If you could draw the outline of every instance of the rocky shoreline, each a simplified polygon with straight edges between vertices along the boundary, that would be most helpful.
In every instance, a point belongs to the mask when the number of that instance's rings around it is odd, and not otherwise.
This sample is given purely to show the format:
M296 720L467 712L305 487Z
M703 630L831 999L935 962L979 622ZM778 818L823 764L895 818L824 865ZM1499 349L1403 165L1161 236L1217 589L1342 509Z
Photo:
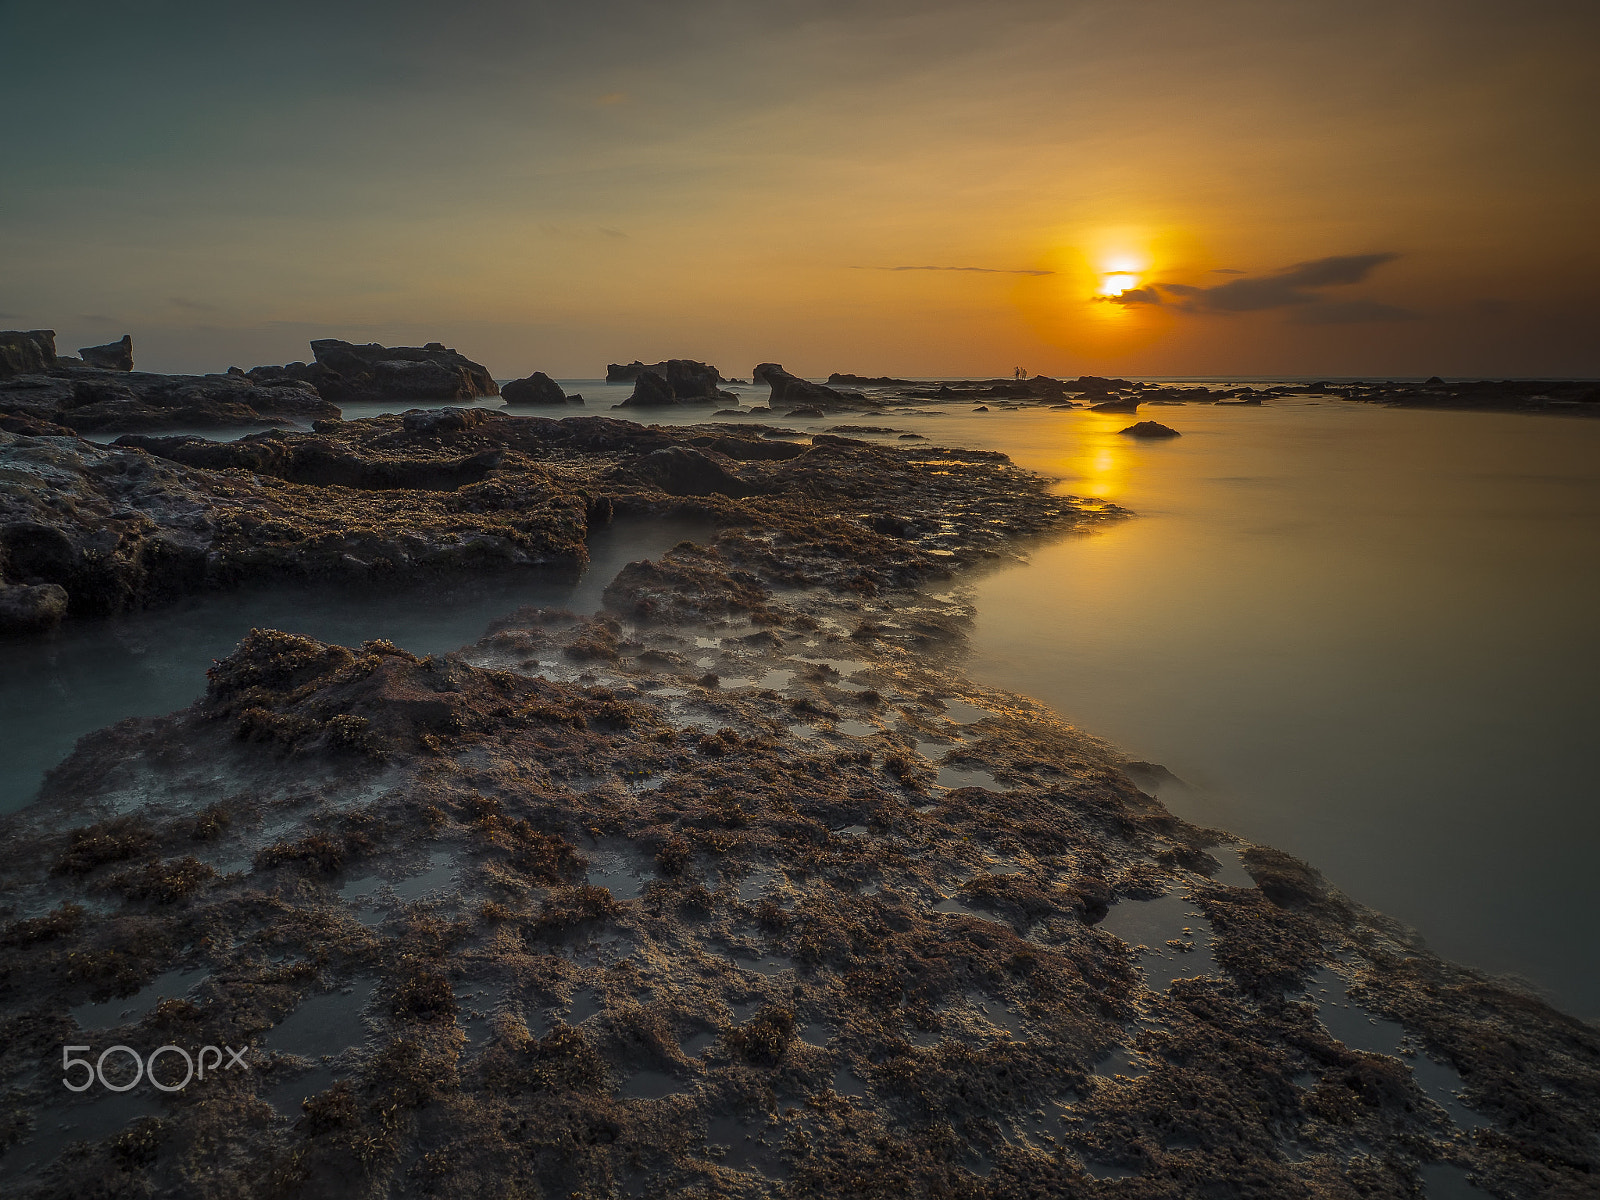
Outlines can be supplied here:
M344 422L223 442L142 436L101 447L68 433L0 433L6 588L57 589L69 615L160 602L164 590L330 575L381 579L583 560L586 531L617 513L701 515L720 533L621 572L599 617L523 609L458 653L419 659L382 641L347 648L262 629L212 670L206 697L170 718L128 720L82 740L31 807L7 818L0 860L0 1023L8 1050L0 1100L0 1180L8 1196L267 1196L1412 1197L1472 1176L1497 1197L1591 1196L1599 1163L1600 1033L1511 985L1437 959L1412 933L1339 895L1303 862L1176 819L1137 785L1151 773L1021 697L977 688L961 673L970 614L960 576L1038 539L1122 518L1114 507L1062 497L993 453L775 437L770 426L647 427L593 416L556 421L467 409ZM244 1048L247 1065L172 1093L63 1089L62 1045Z

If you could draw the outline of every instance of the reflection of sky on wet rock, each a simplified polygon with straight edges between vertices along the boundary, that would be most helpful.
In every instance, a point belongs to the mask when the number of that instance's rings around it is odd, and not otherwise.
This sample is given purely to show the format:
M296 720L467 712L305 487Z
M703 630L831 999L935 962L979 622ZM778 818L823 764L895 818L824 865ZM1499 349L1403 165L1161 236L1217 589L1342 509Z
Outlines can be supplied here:
M1169 893L1156 899L1145 901L1124 898L1112 907L1098 927L1120 938L1131 946L1142 947L1140 962L1148 986L1154 991L1164 991L1173 980L1218 973L1211 951L1213 936L1209 921L1198 910L1191 899L1175 893Z
M137 1022L163 999L180 999L210 975L204 968L187 969L179 968L164 973L129 997L79 1005L68 1011L81 1030L109 1029L123 1024Z

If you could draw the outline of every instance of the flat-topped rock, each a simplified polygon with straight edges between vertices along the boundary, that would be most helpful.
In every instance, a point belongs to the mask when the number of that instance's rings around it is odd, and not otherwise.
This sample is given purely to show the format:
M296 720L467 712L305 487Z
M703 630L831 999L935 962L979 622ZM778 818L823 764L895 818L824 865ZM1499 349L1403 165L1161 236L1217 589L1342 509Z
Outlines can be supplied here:
M222 429L268 425L286 425L339 417L339 410L308 386L293 381L265 387L242 375L167 375L144 372L87 370L80 366L45 373L23 374L0 380L0 415L63 426L78 432L155 432L184 429Z
M698 390L704 393L725 381L716 367L696 360L674 359L651 364L645 364L637 360L629 364L608 364L606 381L614 383L634 382L644 372L652 372L678 384L686 384L691 377L700 380Z
M49 372L57 367L55 332L51 330L0 331L0 380L18 375Z
M336 404L371 402L460 402L501 393L486 367L435 341L422 347L386 347L376 343L359 345L336 339L320 339L310 342L315 362L253 368L245 374L254 382L269 386L292 381L311 385L324 399Z

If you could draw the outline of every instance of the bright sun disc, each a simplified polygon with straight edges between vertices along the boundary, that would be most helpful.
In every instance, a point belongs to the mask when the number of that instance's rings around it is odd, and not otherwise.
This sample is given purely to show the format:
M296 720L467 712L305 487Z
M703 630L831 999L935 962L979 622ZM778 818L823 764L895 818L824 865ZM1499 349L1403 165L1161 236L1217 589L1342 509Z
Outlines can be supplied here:
M1101 294L1108 296L1118 296L1136 287L1138 283L1138 275L1132 272L1119 271L1105 274L1102 283Z

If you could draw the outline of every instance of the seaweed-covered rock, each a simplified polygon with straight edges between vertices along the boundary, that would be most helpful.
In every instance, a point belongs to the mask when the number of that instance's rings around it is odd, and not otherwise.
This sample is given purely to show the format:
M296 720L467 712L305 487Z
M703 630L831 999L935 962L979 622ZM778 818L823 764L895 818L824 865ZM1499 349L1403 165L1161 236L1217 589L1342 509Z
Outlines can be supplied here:
M77 353L87 366L103 370L132 371L134 364L131 335L125 334L119 341L105 345L80 348Z
M634 471L655 483L671 496L701 496L713 494L735 497L749 495L754 489L734 473L732 461L723 455L683 446L674 446L653 451L645 455L634 464Z
M564 405L568 400L560 385L545 373L536 371L526 378L509 381L501 390L501 395L508 406L533 405Z
M7 585L0 582L0 635L33 634L47 631L60 624L67 611L68 594L65 589L56 584L28 585Z

